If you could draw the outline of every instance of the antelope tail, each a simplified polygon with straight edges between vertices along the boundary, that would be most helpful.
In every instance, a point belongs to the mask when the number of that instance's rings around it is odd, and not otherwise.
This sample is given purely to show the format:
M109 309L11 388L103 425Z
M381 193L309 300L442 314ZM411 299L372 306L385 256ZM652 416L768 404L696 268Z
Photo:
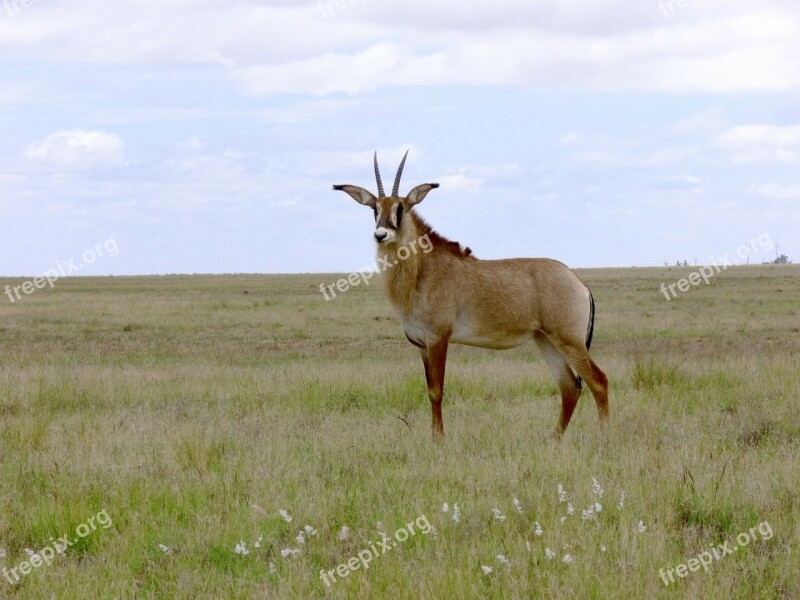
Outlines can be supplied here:
M585 344L587 350L589 350L592 342L594 325L595 315L595 303L592 294L590 290L590 313L588 325L587 335ZM577 389L582 389L582 379L579 375L576 379L576 385Z

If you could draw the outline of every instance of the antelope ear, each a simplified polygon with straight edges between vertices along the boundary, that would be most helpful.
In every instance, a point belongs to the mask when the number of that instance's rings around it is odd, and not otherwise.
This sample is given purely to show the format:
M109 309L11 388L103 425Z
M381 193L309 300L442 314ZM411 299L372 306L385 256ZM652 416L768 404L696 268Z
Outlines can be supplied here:
M362 187L351 185L333 185L333 189L339 191L344 191L360 204L371 207L376 207L377 198L370 192Z
M425 183L427 184L422 184L415 187L409 192L406 198L409 205L412 206L421 202L431 190L439 187L439 183Z

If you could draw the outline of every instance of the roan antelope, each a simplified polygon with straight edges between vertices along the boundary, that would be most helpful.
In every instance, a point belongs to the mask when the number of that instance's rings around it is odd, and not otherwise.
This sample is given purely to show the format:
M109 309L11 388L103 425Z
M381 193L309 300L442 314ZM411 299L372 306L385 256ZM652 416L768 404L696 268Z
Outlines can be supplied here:
M419 349L424 366L432 412L433 437L443 436L442 403L448 345L454 343L493 349L506 349L515 347L532 338L543 355L561 393L562 405L556 432L558 438L566 430L582 390L582 380L586 381L594 397L602 426L608 417L608 380L589 353L593 330L595 307L591 292L576 274L561 262L544 258L523 258L496 260L479 260L466 248L439 235L413 210L439 184L427 183L416 186L405 197L399 196L399 185L408 151L398 169L391 195L385 195L375 153L374 165L378 196L361 187L352 185L334 185L332 189L344 191L359 203L374 209L378 259L383 265L394 265L382 271L381 276L387 296L401 316L406 338ZM427 253L408 252L408 246L427 236L433 249Z

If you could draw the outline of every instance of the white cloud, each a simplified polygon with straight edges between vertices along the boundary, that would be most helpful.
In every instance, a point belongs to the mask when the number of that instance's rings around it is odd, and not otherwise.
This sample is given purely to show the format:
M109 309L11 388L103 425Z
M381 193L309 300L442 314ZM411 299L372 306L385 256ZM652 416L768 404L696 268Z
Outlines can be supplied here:
M673 130L680 133L692 133L690 134L703 133L709 135L714 135L729 128L729 120L725 112L719 108L715 107L703 111L694 113L685 118L681 119L672 125Z
M400 49L394 44L382 43L351 55L337 54L327 54L309 59L293 61L286 63L241 67L233 70L233 80L247 93L266 96L285 93L302 93L320 96L336 92L355 94L374 90L381 84L386 84L388 79L387 75L396 69L404 58ZM407 56L404 60L412 60Z
M603 142L601 137L596 140L585 138L586 146L573 152L570 157L574 162L595 165L612 168L633 167L663 167L678 164L697 155L699 149L693 145L655 148L649 147L645 140L607 140ZM571 142L571 146L577 145Z
M101 131L90 131L78 129L57 131L41 141L28 146L24 154L26 158L54 164L59 166L81 168L99 165L113 165L122 163L124 159L125 142L117 135Z
M740 163L777 162L792 163L800 159L800 125L780 126L759 124L735 126L714 139L715 146L731 151L733 162Z
M703 179L694 175L684 174L664 178L655 182L652 189L668 192L677 192L684 193L691 192L696 193L702 191Z
M0 51L12 61L19 58L105 64L220 65L244 91L260 95L291 93L318 95L337 93L357 94L389 86L483 85L532 85L566 89L733 93L748 90L788 90L800 88L800 58L796 50L796 32L800 27L800 10L789 0L744 1L696 0L665 19L657 3L633 3L622 0L501 0L467 7L456 1L354 2L324 18L313 0L301 5L284 0L265 3L198 3L181 0L121 0L112 6L78 0L67 7L43 2L27 10L24 17L0 21Z
M672 182L678 184L683 184L687 185L692 186L698 185L702 183L702 178L692 175L679 175L667 179L668 182Z
M459 173L439 176L438 181L444 190L449 192L473 194L481 192L481 186L484 180L482 179L471 177L466 174L466 169L462 168Z
M204 142L197 136L193 136L185 141L177 145L177 150L182 153L187 154L195 154L205 150L206 146Z
M597 35L542 29L524 19L503 31L489 30L456 33L443 26L435 44L397 26L384 42L365 42L357 48L290 61L234 69L234 79L242 88L254 94L301 93L320 95L336 92L356 94L388 86L485 85L529 85L571 89L733 93L750 90L788 90L800 87L800 61L794 49L795 35L800 19L783 11L766 8L740 17L724 12L714 20L686 23L662 22L657 26Z
M770 183L766 184L755 185L750 188L750 191L757 194L771 199L782 200L800 200L800 184L786 185Z
M384 187L390 189L400 162L407 149L409 153L404 170L404 181L409 172L424 159L425 154L417 144L408 143L392 147L377 147L376 149L302 152L297 154L298 170L305 175L326 176L333 175L338 178L348 177L348 173L355 174L356 179L344 183L350 183L364 186L370 188L375 182L373 174L373 162L374 152L377 151L379 166Z
M516 162L493 165L471 165L458 168L456 172L451 168L443 174L431 180L440 183L444 191L458 193L473 194L484 193L488 188L497 192L524 172Z
M287 124L296 124L316 120L331 119L346 111L353 111L362 107L362 101L355 99L328 99L299 102L285 107L264 109L257 116L270 123Z
M558 137L558 143L563 146L568 146L583 143L585 143L587 140L586 136L578 132L568 132Z

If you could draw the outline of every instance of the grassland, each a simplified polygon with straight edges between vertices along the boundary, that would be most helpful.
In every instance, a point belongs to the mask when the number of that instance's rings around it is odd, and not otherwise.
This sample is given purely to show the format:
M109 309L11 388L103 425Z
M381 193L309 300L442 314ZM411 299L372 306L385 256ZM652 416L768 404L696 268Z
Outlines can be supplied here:
M326 303L318 284L335 282L336 275L103 278L64 279L13 304L0 296L0 551L0 568L10 569L29 559L24 549L39 550L104 510L112 520L13 585L0 576L0 598L177 598L800 598L800 266L735 267L668 302L657 288L686 275L692 268L587 270L580 273L592 288L598 305L593 353L610 378L612 421L606 436L600 434L594 402L586 392L562 443L551 442L560 399L533 344L503 353L453 346L449 359L444 415L447 440L442 446L431 441L421 362L377 286L355 288ZM319 577L387 534L424 515L436 533L418 534L329 587ZM659 573L766 521L774 532L665 587ZM583 520L580 512L597 501L603 506L596 518ZM306 524L318 532L300 544L295 537ZM558 484L565 488L567 502L559 502ZM592 477L601 484L603 496L594 493ZM281 508L294 518L289 524L277 512ZM242 540L250 554L233 552ZM299 557L280 555L298 547ZM451 518L457 502L461 520Z

